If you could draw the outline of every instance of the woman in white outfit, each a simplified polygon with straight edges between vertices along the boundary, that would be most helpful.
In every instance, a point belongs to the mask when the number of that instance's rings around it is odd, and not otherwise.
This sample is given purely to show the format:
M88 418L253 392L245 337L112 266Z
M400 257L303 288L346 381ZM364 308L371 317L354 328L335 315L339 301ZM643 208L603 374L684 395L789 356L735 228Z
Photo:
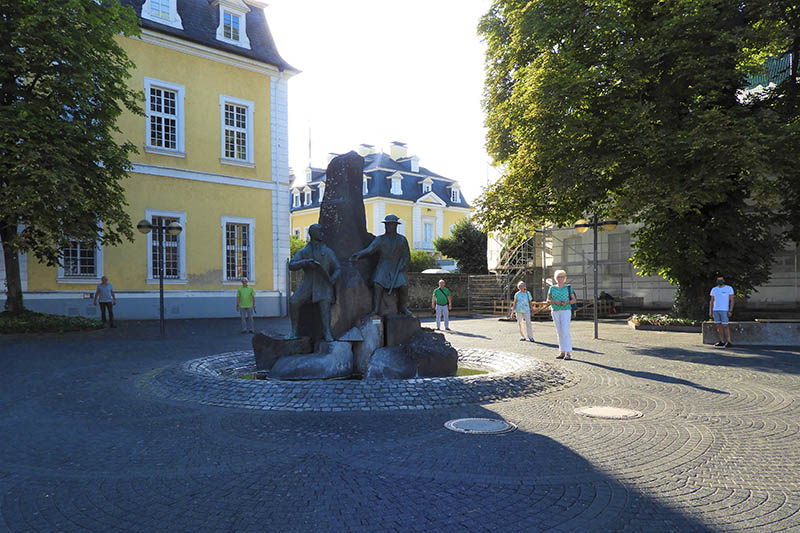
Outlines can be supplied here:
M551 306L551 313L554 325L556 329L560 352L556 359L570 360L572 348L570 331L570 327L572 312L571 304L577 303L576 297L574 292L569 285L565 285L566 277L566 272L563 270L557 270L554 274L556 285L550 286L547 297L547 301Z

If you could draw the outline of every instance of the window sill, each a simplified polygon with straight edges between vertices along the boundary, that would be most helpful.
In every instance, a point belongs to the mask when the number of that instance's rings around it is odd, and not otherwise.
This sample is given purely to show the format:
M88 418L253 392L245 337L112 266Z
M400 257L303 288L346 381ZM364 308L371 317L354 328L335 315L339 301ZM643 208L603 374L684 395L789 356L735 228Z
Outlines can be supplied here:
M89 277L84 278L70 277L57 277L57 283L62 284L97 284L101 282L101 278Z
M156 147L145 145L144 150L145 152L153 154L170 156L172 157L185 158L187 153L176 150L173 150Z
M249 168L254 168L255 164L253 162L224 158L220 158L219 160L221 164L244 167Z
M218 37L217 40L221 42L229 44L250 50L251 48L249 45L241 40L236 40L224 37Z
M239 280L223 280L221 284L229 286L236 285L241 286L241 281ZM248 286L252 286L256 285L256 281L248 279Z
M165 285L184 285L188 283L188 279L164 279L163 281ZM154 278L146 278L146 285L156 285L160 283L158 278L152 279Z

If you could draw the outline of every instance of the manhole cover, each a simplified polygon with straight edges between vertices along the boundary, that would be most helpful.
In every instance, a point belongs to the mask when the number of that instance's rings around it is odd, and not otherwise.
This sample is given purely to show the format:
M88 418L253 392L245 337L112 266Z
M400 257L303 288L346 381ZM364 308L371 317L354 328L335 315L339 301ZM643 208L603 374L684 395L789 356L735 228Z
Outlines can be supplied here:
M591 406L587 407L582 407L574 409L575 413L594 418L614 419L618 420L631 419L642 417L643 413L632 409L604 406Z
M448 421L444 425L447 429L461 433L474 434L500 434L513 431L518 428L513 424L500 419L480 418L465 418L463 419L456 419Z

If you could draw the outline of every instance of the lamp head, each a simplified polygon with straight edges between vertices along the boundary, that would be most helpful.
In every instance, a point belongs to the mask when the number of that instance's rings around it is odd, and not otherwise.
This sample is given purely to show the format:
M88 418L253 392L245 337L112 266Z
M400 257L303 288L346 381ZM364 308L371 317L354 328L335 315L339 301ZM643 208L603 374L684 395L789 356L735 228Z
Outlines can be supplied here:
M151 232L152 230L152 223L145 219L143 219L138 222L136 227L139 232L143 234L147 234Z
M574 227L575 231L579 233L584 233L589 230L590 224L584 219L580 219L575 222Z
M167 226L167 231L170 235L175 236L179 235L182 231L182 227L178 222L174 221Z
M617 221L615 220L607 220L600 223L602 229L606 231L610 231L614 230L617 226Z

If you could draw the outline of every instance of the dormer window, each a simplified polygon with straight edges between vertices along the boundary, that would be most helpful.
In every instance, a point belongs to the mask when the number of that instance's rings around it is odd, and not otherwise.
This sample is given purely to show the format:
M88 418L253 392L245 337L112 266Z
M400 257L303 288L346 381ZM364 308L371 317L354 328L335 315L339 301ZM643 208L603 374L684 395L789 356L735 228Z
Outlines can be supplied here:
M251 10L242 0L213 0L212 6L219 6L219 23L216 33L216 38L221 41L248 49L252 49L246 31L246 14Z
M312 201L312 192L310 188L306 188L304 192L304 205L308 206L311 205Z
M324 197L325 191L325 184L323 183L321 183L318 188L318 192L319 198L320 203L321 203Z
M300 193L298 192L294 192L292 196L293 196L293 199L292 206L296 208L296 207L300 207L301 203L300 198Z
M391 188L390 193L393 195L403 195L402 186L402 177L399 173L395 173L390 177L391 181Z
M460 192L459 188L455 187L454 186L451 190L451 202L454 203L460 203L461 199L460 198Z
M366 176L363 178L362 187L362 193L363 195L367 195L368 193L368 179Z
M182 21L177 12L177 0L145 0L141 12L142 18L178 29L183 30Z
M424 194L428 193L432 191L432 187L433 181L430 177L427 178L421 182L422 184L422 193Z
M240 41L240 16L225 11L223 17L223 34L224 38L236 41Z

